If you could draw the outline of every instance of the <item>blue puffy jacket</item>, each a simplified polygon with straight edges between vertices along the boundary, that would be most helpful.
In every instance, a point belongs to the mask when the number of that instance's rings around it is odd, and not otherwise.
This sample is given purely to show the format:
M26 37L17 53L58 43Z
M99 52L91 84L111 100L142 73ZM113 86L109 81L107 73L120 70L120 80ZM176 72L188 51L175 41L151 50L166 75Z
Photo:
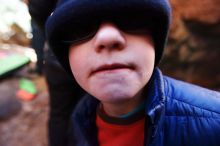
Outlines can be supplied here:
M147 124L145 130L145 145L148 146L220 146L220 93L206 89L170 78L162 75L159 69L155 69L154 73L149 84L146 111ZM71 146L98 146L96 125L95 121L96 117L96 109L99 102L93 97L87 94L81 101L76 108L72 116L72 126L70 138L73 141L69 142Z

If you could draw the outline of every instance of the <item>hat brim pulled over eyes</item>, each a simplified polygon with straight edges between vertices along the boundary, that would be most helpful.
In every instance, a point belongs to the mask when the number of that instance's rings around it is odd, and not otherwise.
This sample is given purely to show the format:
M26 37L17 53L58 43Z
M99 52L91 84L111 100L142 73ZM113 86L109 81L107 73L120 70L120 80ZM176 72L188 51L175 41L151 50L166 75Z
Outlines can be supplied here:
M111 21L117 25L124 28L134 27L142 27L146 26L147 29L151 29L154 41L156 53L155 65L158 64L162 56L165 44L167 39L167 35L170 23L171 16L170 3L166 0L128 0L124 1L114 0L61 0L58 4L52 15L48 19L46 25L46 34L48 41L49 45L62 65L66 70L67 72L71 73L68 58L69 44L64 42L67 40L75 39L79 38L84 35L91 33L101 22L106 21Z

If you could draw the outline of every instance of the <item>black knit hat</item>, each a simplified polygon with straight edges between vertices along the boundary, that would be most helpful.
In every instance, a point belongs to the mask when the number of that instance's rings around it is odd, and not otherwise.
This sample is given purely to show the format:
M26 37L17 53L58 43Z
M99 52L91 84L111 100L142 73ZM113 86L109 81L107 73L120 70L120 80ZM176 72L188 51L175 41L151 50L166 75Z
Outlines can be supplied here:
M107 20L112 20L117 23L122 23L131 25L135 24L146 25L146 28L151 28L152 33L154 41L156 53L155 66L158 65L163 53L164 47L166 43L168 31L169 30L171 13L170 5L168 0L60 0L57 5L56 9L54 11L48 19L46 25L46 33L49 44L58 59L67 72L71 73L68 57L69 45L68 43L65 43L65 39L72 34L77 35L78 30L84 28L83 26L86 24L90 26L94 25L95 22L99 22ZM121 22L126 20L128 22Z

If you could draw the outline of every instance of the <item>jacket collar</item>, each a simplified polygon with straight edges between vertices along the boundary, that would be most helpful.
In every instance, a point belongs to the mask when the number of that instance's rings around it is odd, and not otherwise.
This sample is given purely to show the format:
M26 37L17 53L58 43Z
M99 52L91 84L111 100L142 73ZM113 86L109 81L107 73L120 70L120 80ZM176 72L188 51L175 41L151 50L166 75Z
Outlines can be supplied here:
M155 68L154 72L148 85L148 92L146 102L146 111L145 109L146 114L150 119L150 123L154 125L158 123L161 116L163 112L162 112L164 109L165 96L164 93L164 85L163 76L161 72L158 68Z
M154 72L149 83L148 84L148 91L147 95L145 113L146 113L147 123L145 126L145 130L147 137L145 137L145 145L150 145L150 144L154 145L154 143L158 143L158 141L164 141L160 139L163 138L163 134L162 130L165 112L165 89L163 76L161 72L158 68L155 68Z

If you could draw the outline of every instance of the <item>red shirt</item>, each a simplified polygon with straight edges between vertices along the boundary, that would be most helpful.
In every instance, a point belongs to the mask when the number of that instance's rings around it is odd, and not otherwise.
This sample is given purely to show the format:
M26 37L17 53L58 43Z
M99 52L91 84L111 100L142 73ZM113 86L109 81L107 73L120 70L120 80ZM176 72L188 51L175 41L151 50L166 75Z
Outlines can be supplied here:
M103 119L103 115L97 114L96 121L96 123L98 131L98 138L99 146L144 146L144 131L145 119L143 116L137 120L136 121L132 121L132 123L127 122L129 123L124 124L125 122L118 123L116 122L112 122L115 118L113 120L107 121L107 117Z

